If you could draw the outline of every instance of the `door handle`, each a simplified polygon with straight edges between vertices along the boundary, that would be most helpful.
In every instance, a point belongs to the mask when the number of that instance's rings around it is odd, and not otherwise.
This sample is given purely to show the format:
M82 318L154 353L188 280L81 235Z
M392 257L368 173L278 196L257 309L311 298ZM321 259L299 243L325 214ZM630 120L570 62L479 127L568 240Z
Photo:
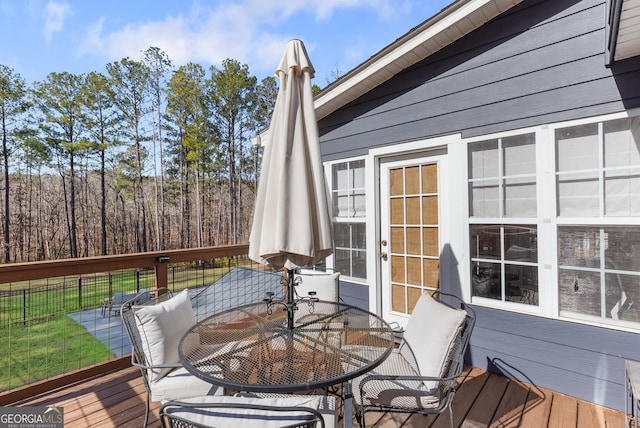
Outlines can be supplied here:
M386 261L388 256L386 252L381 252L380 254L380 258Z

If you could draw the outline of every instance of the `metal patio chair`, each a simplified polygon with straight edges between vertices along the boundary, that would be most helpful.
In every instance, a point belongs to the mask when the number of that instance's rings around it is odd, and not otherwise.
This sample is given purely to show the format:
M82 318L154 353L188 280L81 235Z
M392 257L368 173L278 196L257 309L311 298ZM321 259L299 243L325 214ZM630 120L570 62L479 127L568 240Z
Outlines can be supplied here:
M296 427L313 428L317 427L326 428L335 428L335 414L327 414L326 403L331 397L308 395L293 395L263 398L252 396L235 395L237 396L212 396L202 397L176 402L167 402L161 407L160 412L161 423L164 428L193 428L226 427L240 428L249 427L272 428L292 428Z
M174 296L168 289L141 292L127 302L123 303L120 310L121 317L132 345L132 365L139 367L146 390L145 416L143 427L148 423L150 401L169 401L224 393L223 388L218 388L192 375L182 367L177 356L178 343L186 329L181 327L196 324L187 290ZM146 302L138 306L135 302ZM166 317L163 323L162 317Z
M372 371L353 380L349 386L352 396L358 424L365 428L365 412L391 412L413 414L439 414L448 409L450 414L450 425L454 427L453 415L451 406L457 386L457 380L463 371L464 357L475 322L475 313L473 309L456 296L436 291L433 295L423 294L416 304L403 335L400 345L382 364ZM455 307L441 301L443 297L456 303Z

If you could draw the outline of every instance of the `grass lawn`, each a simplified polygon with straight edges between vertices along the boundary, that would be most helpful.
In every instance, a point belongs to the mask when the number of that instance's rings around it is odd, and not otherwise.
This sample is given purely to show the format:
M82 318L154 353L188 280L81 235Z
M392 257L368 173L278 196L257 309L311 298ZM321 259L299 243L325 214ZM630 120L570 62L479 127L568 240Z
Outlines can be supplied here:
M11 389L108 360L111 352L79 324L66 315L78 311L102 307L104 301L118 291L131 293L143 288L151 289L154 285L154 275L152 270L127 270L108 273L100 273L78 277L55 278L36 281L0 285L0 290L5 292L0 300L0 391ZM169 274L169 283L173 291L210 284L229 271L230 265L225 263L221 265L187 265L171 267Z
M111 352L80 325L65 315L57 315L45 320L27 323L27 325L15 324L8 328L0 329L0 341L2 348L0 355L0 390L7 390L53 376L71 371L108 360Z

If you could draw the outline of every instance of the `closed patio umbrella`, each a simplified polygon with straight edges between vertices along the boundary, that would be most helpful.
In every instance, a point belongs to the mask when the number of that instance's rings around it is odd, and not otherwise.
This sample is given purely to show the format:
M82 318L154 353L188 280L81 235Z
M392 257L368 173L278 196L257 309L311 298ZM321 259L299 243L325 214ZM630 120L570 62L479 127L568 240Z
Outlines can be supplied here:
M317 263L333 252L333 233L329 209L327 189L320 152L317 124L310 81L315 72L301 40L290 40L275 73L281 83L269 128L269 136L265 146L250 239L249 257L257 262L287 271L287 304L293 304L293 268ZM293 309L289 308L289 327L293 327Z

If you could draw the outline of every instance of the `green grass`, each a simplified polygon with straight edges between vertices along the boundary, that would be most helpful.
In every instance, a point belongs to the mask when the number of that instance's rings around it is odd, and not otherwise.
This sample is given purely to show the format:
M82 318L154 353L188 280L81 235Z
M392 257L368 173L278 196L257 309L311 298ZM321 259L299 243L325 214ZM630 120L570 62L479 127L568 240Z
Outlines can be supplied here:
M71 277L0 285L0 290L11 291L15 294L1 298L0 304L0 391L14 388L94 364L106 361L110 358L110 351L80 325L68 317L69 313L90 309L102 308L105 299L111 297L116 290L132 293L141 288L154 288L154 272L130 270L77 277ZM169 270L170 288L174 291L210 284L229 271L230 264L225 261L217 266L205 267L189 263Z
M0 329L0 342L2 346L0 356L0 389L7 390L30 383L108 360L112 353L80 325L65 315L25 324L16 324L8 328Z

